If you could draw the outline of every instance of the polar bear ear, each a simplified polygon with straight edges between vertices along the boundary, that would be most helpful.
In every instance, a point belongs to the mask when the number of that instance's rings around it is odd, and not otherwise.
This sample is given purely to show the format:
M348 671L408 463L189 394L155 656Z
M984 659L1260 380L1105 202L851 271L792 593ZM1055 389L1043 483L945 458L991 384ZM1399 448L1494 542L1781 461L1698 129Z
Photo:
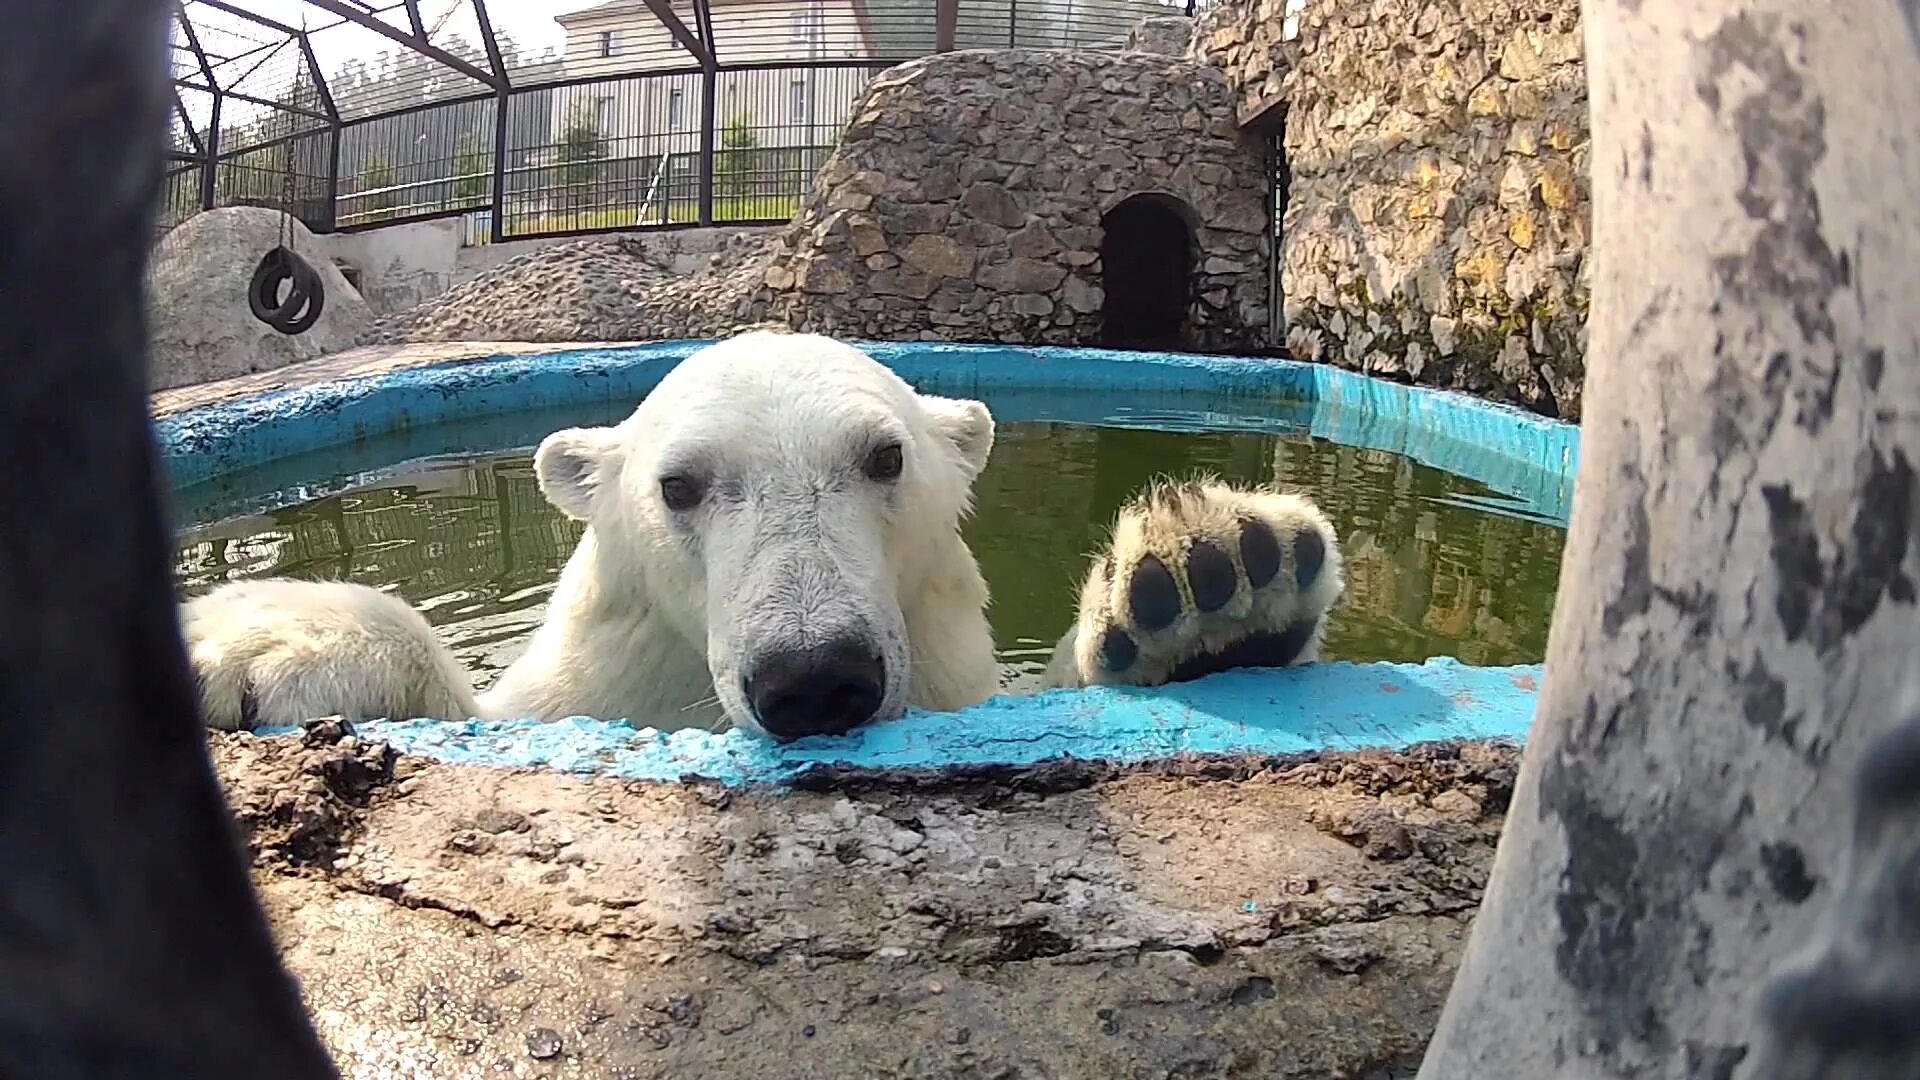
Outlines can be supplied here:
M558 509L573 519L584 521L588 519L595 493L607 476L617 444L612 428L573 428L553 432L541 442L535 456L535 471L542 494Z
M920 400L934 430L950 442L956 449L969 481L977 477L987 463L993 445L995 429L993 418L984 404L975 400L947 398L920 394Z

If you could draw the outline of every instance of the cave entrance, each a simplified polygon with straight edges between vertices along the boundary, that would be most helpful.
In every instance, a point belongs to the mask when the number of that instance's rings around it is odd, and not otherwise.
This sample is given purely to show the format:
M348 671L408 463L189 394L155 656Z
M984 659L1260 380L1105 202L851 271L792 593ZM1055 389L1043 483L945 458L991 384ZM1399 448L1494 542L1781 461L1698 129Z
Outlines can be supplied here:
M1166 351L1179 351L1191 347L1190 318L1196 245L1191 208L1175 197L1158 194L1130 196L1102 216L1103 237L1100 251L1105 296L1101 344L1111 348Z

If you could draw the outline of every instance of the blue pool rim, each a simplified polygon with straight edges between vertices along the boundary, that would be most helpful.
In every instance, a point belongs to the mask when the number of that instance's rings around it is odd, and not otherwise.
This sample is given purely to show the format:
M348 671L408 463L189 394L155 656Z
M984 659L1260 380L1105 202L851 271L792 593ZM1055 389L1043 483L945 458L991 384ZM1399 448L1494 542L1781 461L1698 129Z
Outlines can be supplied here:
M844 737L811 739L780 746L741 732L658 732L606 718L555 723L394 720L362 724L362 732L408 752L457 763L533 767L665 781L696 775L731 784L778 783L814 766L901 769L1030 764L1063 757L1126 764L1185 754L1285 755L1311 751L1398 748L1427 741L1495 738L1524 741L1544 672L1541 664L1479 669L1438 657L1419 665L1327 663L1297 669L1230 672L1174 687L1093 689L1001 696L954 714L919 713ZM1382 381L1326 365L1274 359L1026 346L859 342L861 348L910 382L942 394L982 396L1022 389L1224 393L1315 404L1310 434L1348 445L1390 451L1482 483L1556 521L1567 518L1579 450L1578 427L1461 394ZM476 357L272 390L178 411L154 421L171 482L183 488L272 461L414 429L524 411L635 404L678 362L710 341L676 341Z

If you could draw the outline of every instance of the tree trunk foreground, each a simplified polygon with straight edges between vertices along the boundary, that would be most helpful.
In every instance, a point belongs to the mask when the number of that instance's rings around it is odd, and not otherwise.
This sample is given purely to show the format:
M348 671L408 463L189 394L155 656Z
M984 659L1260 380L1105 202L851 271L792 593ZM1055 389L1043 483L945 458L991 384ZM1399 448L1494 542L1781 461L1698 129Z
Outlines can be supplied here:
M161 464L149 425L143 280L158 199L168 111L167 34L174 6L159 0L9 0L0 54L0 1077L51 1080L86 1077L319 1078L334 1075L277 955L210 763L175 606Z
M1583 5L1592 108L1595 267L1583 449L1540 706L1485 902L1422 1071L1422 1078L1757 1077L1913 1075L1920 973L1913 932L1920 881L1920 737L1894 723L1916 660L1920 434L1920 211L1920 38L1915 0L1589 0ZM1825 966L1790 978L1805 949Z

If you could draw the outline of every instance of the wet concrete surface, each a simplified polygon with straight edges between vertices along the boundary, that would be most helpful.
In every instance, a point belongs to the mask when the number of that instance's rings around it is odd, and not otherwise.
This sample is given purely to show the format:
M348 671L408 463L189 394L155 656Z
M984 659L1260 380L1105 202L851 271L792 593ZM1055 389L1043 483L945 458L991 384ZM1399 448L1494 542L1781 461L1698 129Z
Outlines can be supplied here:
M214 732L210 743L284 954L344 1075L360 1077L903 1077L1008 1078L1249 1076L1386 1078L1412 1075L1461 954L1510 792L1518 751L1494 742L1283 758L1190 760L1127 768L1067 763L951 774L820 771L783 790L635 782L532 770L457 766L404 756L324 722L290 739Z

